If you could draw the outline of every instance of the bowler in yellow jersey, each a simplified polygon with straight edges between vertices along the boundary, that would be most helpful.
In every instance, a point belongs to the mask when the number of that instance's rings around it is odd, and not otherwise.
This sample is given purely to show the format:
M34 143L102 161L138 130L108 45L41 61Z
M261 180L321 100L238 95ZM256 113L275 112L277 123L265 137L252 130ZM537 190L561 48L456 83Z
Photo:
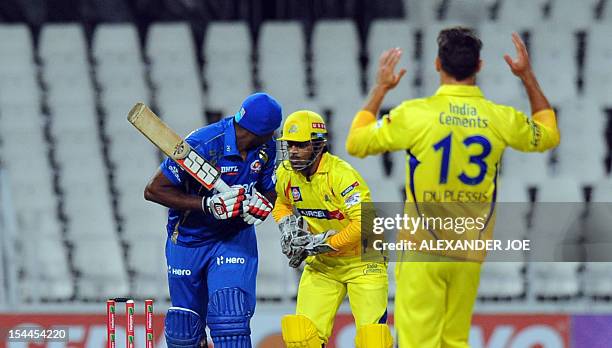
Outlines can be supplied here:
M438 35L438 55L435 60L435 66L440 75L441 85L433 97L405 101L377 121L376 117L386 93L397 85L407 70L402 69L396 74L395 69L402 53L399 48L390 49L381 55L376 80L364 107L355 115L346 144L348 153L359 158L388 151L406 151L408 156L406 181L407 209L417 209L427 202L482 203L494 205L498 170L503 151L508 147L527 152L548 150L559 144L559 136L555 114L539 86L531 67L527 51L518 34L514 33L512 38L518 57L503 56L511 70L522 82L529 99L532 113L530 117L511 107L496 104L486 99L476 84L476 75L482 66L480 58L481 41L471 29L456 27L443 30ZM395 325L400 348L416 348L467 347L472 312L478 289L481 259L462 259L449 256L435 259L448 262L420 262L434 260L430 253L404 253L402 261L396 266L396 280ZM493 228L488 228L478 238L490 239Z
M301 110L288 116L283 127L282 148L286 158L276 169L276 189L278 196L272 213L281 230L283 251L290 259L290 265L296 267L305 259L306 263L298 289L296 315L286 315L281 322L283 338L288 347L323 347L331 334L335 315L344 298L348 294L357 329L355 345L360 348L391 348L392 338L386 322L387 318L388 284L386 265L383 261L365 262L361 260L361 202L371 202L369 187L359 173L343 160L327 152L327 132L325 123L321 116L311 111ZM298 223L298 215L305 225Z

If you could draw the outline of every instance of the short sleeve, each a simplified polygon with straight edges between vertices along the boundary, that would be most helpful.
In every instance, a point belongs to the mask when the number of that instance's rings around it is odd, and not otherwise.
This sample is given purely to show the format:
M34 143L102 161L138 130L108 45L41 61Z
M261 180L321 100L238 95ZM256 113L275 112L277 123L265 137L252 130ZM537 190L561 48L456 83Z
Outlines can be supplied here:
M501 117L506 121L505 125L500 130L501 135L509 146L519 151L528 152L541 152L549 149L557 145L559 141L559 134L556 125L554 111L549 109L538 112L531 118L522 112L510 107L506 107L507 114ZM550 123L551 118L553 123Z
M178 164L168 157L160 164L160 169L166 178L176 186L181 186L185 180L186 175L188 175Z
M265 154L265 163L263 163L263 167L257 185L257 189L261 192L266 193L275 190L276 177L275 173L276 151L276 144L273 139L268 145L266 149L263 150Z
M170 158L166 157L159 167L161 171L175 186L180 186L186 181L184 180L190 175L183 169L174 161ZM198 154L203 155L207 153L198 148L198 142L195 138L196 130L190 133L185 139L185 140L191 147L195 149Z

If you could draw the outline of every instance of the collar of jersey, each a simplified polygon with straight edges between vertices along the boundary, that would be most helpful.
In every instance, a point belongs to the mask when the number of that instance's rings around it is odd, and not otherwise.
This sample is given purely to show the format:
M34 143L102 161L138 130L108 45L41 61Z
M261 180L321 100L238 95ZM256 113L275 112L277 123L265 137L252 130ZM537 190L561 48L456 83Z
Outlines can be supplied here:
M226 124L224 134L224 153L223 151L224 156L241 156L237 148L237 144L236 140L235 129L233 121L233 117L226 118Z
M484 97L482 92L478 86L474 85L441 85L436 92L436 95L450 95L454 96L475 97Z
M329 160L328 162L329 152L328 154L327 152L322 154L321 160L319 163L319 165L315 174L318 173L325 173L329 171Z

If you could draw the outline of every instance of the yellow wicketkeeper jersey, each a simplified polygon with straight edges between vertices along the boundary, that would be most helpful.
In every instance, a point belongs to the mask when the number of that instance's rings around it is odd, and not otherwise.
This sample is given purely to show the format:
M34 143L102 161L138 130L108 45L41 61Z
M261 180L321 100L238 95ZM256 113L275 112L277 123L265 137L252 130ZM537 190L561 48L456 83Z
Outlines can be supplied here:
M390 113L377 121L374 114L361 110L354 119L346 144L348 153L360 157L390 151L407 151L406 190L407 198L418 211L419 204L430 202L459 202L482 203L491 207L495 199L497 177L504 149L509 146L517 150L529 152L547 150L559 144L559 135L553 110L540 111L531 118L511 107L496 104L486 99L477 86L453 85L442 85L432 97L406 101L390 111ZM482 233L478 233L478 238L482 238Z
M318 167L317 171L308 179L300 173L286 168L290 168L290 163L281 164L276 171L276 185L277 199L272 213L274 218L277 222L283 217L293 213L293 208L307 221L310 231L315 234L330 230L340 231L330 239L330 244L339 251L326 255L335 256L357 256L360 250L361 218L361 202L371 202L370 192L366 183L356 170L343 160L328 153L324 153Z

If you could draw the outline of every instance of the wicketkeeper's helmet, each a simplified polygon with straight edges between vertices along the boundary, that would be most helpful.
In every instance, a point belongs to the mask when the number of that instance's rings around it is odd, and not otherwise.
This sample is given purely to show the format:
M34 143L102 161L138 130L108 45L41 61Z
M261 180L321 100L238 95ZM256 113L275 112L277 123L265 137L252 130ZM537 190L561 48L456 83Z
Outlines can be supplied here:
M322 153L327 144L327 131L325 122L321 116L313 111L305 110L299 110L289 115L285 121L283 128L282 135L279 139L281 143L283 166L289 161L293 170L302 170L310 166ZM310 142L313 147L313 152L311 158L307 160L290 160L287 142L297 142L301 143Z

